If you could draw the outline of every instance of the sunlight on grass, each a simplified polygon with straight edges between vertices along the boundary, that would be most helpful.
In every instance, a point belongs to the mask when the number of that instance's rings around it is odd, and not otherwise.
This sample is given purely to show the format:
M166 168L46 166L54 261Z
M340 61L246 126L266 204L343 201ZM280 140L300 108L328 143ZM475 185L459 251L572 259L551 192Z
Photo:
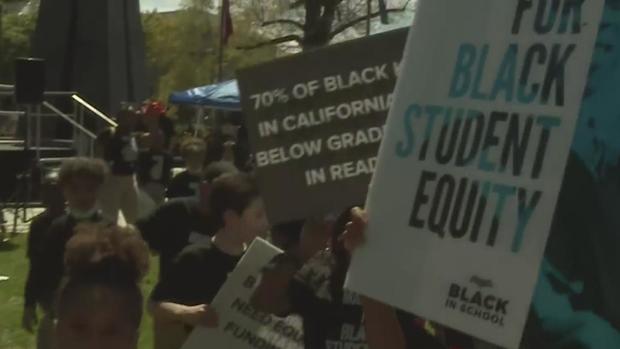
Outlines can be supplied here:
M20 234L8 244L0 246L0 274L11 278L6 281L0 281L0 348L7 349L35 349L35 336L21 329L21 320L23 304L23 289L28 269L28 262L26 258L26 235ZM148 314L144 315L139 346L140 349L152 349L152 322ZM143 291L146 299L156 280L157 274L157 263L156 258L152 258L151 271L144 280Z

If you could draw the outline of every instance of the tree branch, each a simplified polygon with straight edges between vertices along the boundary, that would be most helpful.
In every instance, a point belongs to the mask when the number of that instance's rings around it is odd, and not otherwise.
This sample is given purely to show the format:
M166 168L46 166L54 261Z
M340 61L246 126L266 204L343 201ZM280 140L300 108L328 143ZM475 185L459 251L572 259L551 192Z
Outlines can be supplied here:
M292 25L303 31L304 27L302 23L294 20L288 19L278 19L276 20L266 21L261 24L262 27L264 27L276 24L287 24Z
M293 41L297 41L299 44L302 40L301 36L296 35L287 35L270 40L251 45L245 46L240 46L236 47L237 49L242 50L249 50L267 46L271 45L275 45L279 44Z
M333 30L330 34L330 38L334 38L337 35L343 32L347 29L367 20L380 16L383 12L377 11L369 15L363 16L344 24L339 26ZM388 9L385 11L386 13L403 12L405 11L410 1L407 1L403 7L396 9Z
M298 1L294 1L290 6L291 9L294 9L300 7L302 5L304 5L305 1L306 0L296 0Z

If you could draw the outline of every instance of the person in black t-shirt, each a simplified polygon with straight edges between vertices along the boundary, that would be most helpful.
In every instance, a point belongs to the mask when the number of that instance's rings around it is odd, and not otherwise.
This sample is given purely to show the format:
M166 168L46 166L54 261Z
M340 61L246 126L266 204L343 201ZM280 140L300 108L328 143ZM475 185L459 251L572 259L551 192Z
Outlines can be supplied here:
M185 161L186 169L175 176L170 182L167 189L166 196L170 199L180 197L199 196L199 187L204 175L203 170L204 170L206 151L206 146L205 142L199 139L193 138L184 142L181 148L181 153Z
M30 266L25 287L24 298L24 310L22 322L22 327L29 332L32 333L37 325L37 348L41 349L49 347L51 333L53 326L51 319L45 315L39 323L37 315L37 304L44 306L41 302L38 286L34 281L33 275L36 271L37 261L45 247L42 245L46 233L55 219L61 216L65 213L65 201L61 191L58 185L58 177L53 175L47 175L41 183L41 195L43 204L46 208L45 211L33 218L31 223L28 237L27 256L30 262Z
M200 194L199 198L193 197L179 198L168 201L147 216L137 221L137 226L144 239L152 250L160 255L160 280L167 271L173 259L182 249L191 244L199 243L210 240L215 231L207 209L209 187L209 183L224 174L237 173L233 165L226 166L216 163L208 166L206 172L207 181L200 184L199 190Z
M128 108L119 112L117 119L119 127L106 129L98 136L95 149L98 156L108 163L111 173L103 187L99 199L104 216L111 221L117 222L119 210L122 212L126 222L133 224L137 218L138 212L138 191L136 179L136 167L138 156L138 144L134 132L138 117L134 109Z
M159 254L159 277L163 277L169 269L173 259L188 245L202 242L209 241L214 232L213 227L210 223L205 204L199 199L191 197L174 199L165 203L146 217L139 220L136 224L141 233L143 238L148 244L151 250Z
M352 347L366 349L442 348L441 344L422 329L414 326L414 318L405 314L399 314L386 305L342 289L349 264L351 252L363 242L363 218L358 210L352 212L346 211L334 222L327 219L311 219L294 224L290 223L274 227L274 231L282 229L290 230L281 234L299 235L299 243L282 254L276 256L265 270L262 279L251 300L254 307L258 310L280 316L298 314L303 318L304 344L306 348L320 349ZM407 331L403 330L402 325L407 326Z
M186 248L177 256L170 269L155 287L151 296L151 309L156 325L156 347L169 348L180 348L192 327L202 325L210 327L217 326L217 315L209 304L225 281L227 276L235 267L248 245L256 236L261 235L268 230L268 224L262 201L259 196L255 181L251 175L241 173L222 175L213 182L208 198L208 211L217 231L209 244L194 244ZM172 329L181 330L177 337L170 335Z
M98 193L105 179L107 168L103 161L84 158L73 158L63 162L58 177L58 182L68 206L67 212L56 219L40 238L40 242L35 245L31 253L37 257L32 260L28 283L28 288L32 295L26 299L24 315L24 323L33 323L36 318L36 311L35 304L39 304L43 310L47 319L53 318L53 305L56 292L60 285L64 270L63 261L66 243L74 234L74 230L79 223L102 222L102 216L96 205ZM42 346L50 348L49 340Z

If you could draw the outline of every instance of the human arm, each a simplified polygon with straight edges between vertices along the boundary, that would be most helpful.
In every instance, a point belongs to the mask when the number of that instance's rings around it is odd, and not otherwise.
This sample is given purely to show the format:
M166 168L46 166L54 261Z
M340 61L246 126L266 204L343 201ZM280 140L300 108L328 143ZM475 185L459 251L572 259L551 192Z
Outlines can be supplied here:
M319 227L315 227L312 223L307 221L301 228L300 238L298 242L284 253L276 256L264 270L260 283L251 299L253 306L262 311L282 316L291 312L293 305L298 298L307 300L305 302L298 302L305 307L311 297L309 293L305 291L303 286L293 280L299 269L313 256L319 251L325 248L329 232ZM290 234L294 232L282 232Z
M213 308L206 304L190 306L172 302L164 302L151 301L149 304L149 310L154 318L164 323L168 322L181 323L192 326L217 327L218 325L218 318L217 314Z
M169 201L136 222L136 226L140 232L142 237L148 245L151 250L157 253L161 253L168 248L170 248L170 244L174 242L174 227L170 227L171 223L176 221L182 215L181 206L177 204L177 201Z
M404 334L396 313L395 309L385 304L367 297L361 296L360 298L364 313L364 323L368 345L370 349L392 348L397 349L402 348L406 348L406 343Z
M149 305L149 309L155 319L161 322L174 322L181 323L192 326L198 326L217 327L217 314L213 308L204 303L202 299L197 299L193 291L195 278L205 274L204 265L208 264L200 260L200 256L186 252L189 250L184 250L175 260L171 266L170 271L164 275L153 291Z
M367 297L361 296L361 302L364 313L364 323L368 345L370 349L380 349L384 348L403 349L407 347L405 336L394 308L385 304ZM341 238L347 251L351 254L360 246L364 244L365 240L364 234L367 226L368 218L366 212L358 207L351 210L351 221L347 224L346 229Z
M27 244L27 256L30 262L29 269L24 291L25 308L36 308L37 295L37 291L39 287L37 283L41 274L39 270L40 266L39 260L44 252L43 243L47 231L50 227L51 223L50 219L45 219L45 215L41 215L34 218L30 225Z

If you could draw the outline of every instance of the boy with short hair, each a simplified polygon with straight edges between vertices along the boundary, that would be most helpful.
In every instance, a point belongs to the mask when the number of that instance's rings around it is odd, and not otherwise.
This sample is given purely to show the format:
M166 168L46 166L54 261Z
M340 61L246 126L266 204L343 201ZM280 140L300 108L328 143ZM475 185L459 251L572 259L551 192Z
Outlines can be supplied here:
M210 244L198 244L189 246L182 251L172 264L171 269L156 286L151 297L151 311L157 324L166 327L185 326L186 331L177 338L170 338L165 335L165 331L156 331L156 348L180 348L192 327L200 325L217 326L217 316L209 304L225 281L227 276L235 267L251 241L268 230L268 223L262 202L254 178L250 175L242 173L221 176L213 182L208 198L208 210L216 230Z
M58 177L58 184L67 203L67 212L55 219L49 228L41 238L41 244L37 251L32 251L39 256L33 262L29 282L36 291L36 299L48 316L53 317L53 306L56 292L60 285L64 271L64 255L66 242L73 236L76 226L81 223L98 223L103 221L103 217L97 206L97 198L101 187L105 180L108 170L104 161L86 158L74 158L63 161ZM28 317L33 315L31 308L27 308ZM27 300L26 306L32 306L31 302ZM34 319L24 319L30 321Z
M188 245L208 241L215 232L207 207L210 183L221 175L234 173L238 172L232 164L225 164L215 163L208 166L205 170L206 181L200 184L200 197L188 197L172 199L162 205L145 217L138 220L136 224L144 239L148 244L151 250L159 254L160 280L166 274L174 258Z
M203 180L206 151L207 151L205 142L197 138L193 138L184 142L181 147L181 152L186 164L186 169L175 176L170 182L167 189L167 196L169 199L181 197L198 197L200 184Z

